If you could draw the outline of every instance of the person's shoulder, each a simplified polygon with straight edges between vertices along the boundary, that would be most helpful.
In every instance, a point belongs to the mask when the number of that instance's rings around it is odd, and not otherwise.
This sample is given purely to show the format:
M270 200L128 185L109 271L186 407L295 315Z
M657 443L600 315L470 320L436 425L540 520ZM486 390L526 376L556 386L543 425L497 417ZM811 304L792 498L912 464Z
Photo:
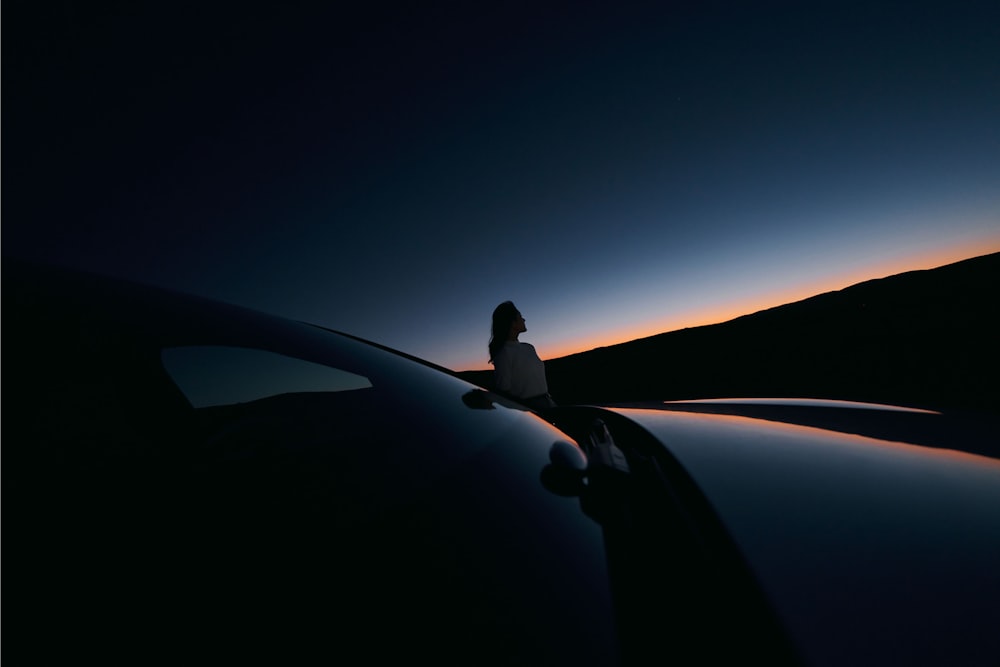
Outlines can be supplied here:
M519 357L526 354L535 353L535 349L532 344L520 341L508 341L501 347L496 356L503 356L510 355L514 357Z
M494 355L494 360L506 357L510 355L513 351L512 347L510 343L506 343L499 347Z

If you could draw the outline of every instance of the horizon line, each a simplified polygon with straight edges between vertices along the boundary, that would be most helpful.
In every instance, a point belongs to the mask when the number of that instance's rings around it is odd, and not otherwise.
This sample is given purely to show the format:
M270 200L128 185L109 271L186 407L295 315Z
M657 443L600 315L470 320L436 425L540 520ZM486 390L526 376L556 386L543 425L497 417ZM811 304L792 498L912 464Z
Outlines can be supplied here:
M983 252L982 247L971 251L975 254L965 254L971 250L968 246L943 252L928 253L883 265L888 273L873 275L871 271L863 271L864 277L849 280L845 285L842 280L835 281L841 286L828 288L812 289L802 285L785 291L779 294L798 295L778 301L779 297L772 293L771 298L759 302L761 306L728 306L712 309L700 317L696 314L681 317L691 323L666 328L650 326L641 327L638 335L616 333L609 336L607 342L580 344L570 343L557 347L555 353L543 357L544 362L554 361L577 355L639 341L670 333L727 323L737 319L846 289L869 282L914 272L931 270L1000 253L1000 242L993 249ZM489 372L493 368L487 364L472 368L464 368L455 372Z

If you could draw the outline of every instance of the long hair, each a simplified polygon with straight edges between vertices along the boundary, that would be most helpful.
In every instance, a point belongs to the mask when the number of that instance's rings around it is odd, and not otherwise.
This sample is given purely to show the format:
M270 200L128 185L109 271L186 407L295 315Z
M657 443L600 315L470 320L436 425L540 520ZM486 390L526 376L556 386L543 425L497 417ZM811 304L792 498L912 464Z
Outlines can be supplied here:
M519 312L511 301L505 301L496 307L492 316L492 323L491 336L488 347L489 349L489 362L493 363L496 355L499 350L507 341L511 327Z

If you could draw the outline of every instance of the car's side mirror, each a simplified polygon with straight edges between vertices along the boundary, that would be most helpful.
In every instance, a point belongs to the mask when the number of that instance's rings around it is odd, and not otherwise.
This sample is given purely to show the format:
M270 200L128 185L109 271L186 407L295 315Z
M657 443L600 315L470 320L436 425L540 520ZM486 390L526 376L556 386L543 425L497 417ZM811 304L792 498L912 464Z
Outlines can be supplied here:
M585 480L588 466L588 459L586 455L578 446L566 441L558 440L550 447L549 454L550 464L545 467L542 472L542 482L545 487L552 492L562 496L580 496L586 488Z

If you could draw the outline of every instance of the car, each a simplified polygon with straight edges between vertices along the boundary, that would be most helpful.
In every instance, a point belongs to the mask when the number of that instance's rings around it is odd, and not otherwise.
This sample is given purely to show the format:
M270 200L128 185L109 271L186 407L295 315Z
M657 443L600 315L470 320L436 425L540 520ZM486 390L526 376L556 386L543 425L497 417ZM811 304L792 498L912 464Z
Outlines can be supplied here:
M784 413L754 414L761 401L696 401L627 406L562 406L540 413L412 356L342 333L195 296L69 269L3 259L6 646L28 663L258 662L379 664L398 661L469 665L842 664L997 665L1000 642L1000 460L982 451L907 443L882 430L874 436L787 417L804 402L772 401ZM806 401L808 409L836 411L841 426L863 411L927 425L933 410Z

